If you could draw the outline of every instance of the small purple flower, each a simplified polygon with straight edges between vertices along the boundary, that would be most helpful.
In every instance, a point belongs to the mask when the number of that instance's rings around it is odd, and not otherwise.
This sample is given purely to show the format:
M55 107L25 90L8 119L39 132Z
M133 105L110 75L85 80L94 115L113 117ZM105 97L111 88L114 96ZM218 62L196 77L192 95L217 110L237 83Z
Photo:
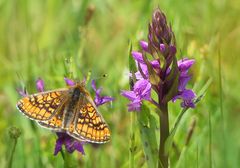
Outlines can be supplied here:
M151 100L151 85L148 80L142 79L143 80L139 80L134 84L133 91L123 91L122 90L121 95L127 98L132 102L128 104L128 111L140 111L142 102L142 100Z
M180 72L179 80L178 91L182 91L185 90L186 86L188 82L191 78L188 74L184 74Z
M41 78L37 78L39 79L36 81L36 87L38 91L39 92L43 92L44 90L44 82Z
M165 45L161 43L160 46L160 51L163 52L165 51Z
M148 50L148 43L145 41L140 41L140 44L143 50L147 52Z
M20 96L24 97L28 95L26 88L24 87L25 88L20 88L22 89L18 88L16 90Z
M68 78L64 77L64 79L67 85L70 86L74 86L75 84L76 83L72 80Z
M179 78L178 93L175 97L173 97L172 101L175 102L177 98L178 99L181 99L183 102L181 104L182 107L184 108L191 107L189 108L193 108L195 107L194 100L196 96L196 94L191 90L186 89L187 82L192 78L188 75L188 71L191 67L194 64L195 60L191 59L184 58L184 59L178 61L178 66L180 74Z
M133 50L132 55L135 60L137 64L138 62L140 67L138 68L141 68L142 73L139 71L138 71L135 73L137 81L138 80L143 79L147 79L149 76L148 69L146 64L143 58L143 57L142 53L134 51ZM159 67L160 65L158 60L152 60L154 61L150 61L151 66L157 71L159 71ZM129 75L132 76L132 74Z
M190 68L195 62L195 60L186 58L182 58L184 59L178 61L178 67L180 72L183 73L187 73Z
M58 139L56 141L55 149L54 153L55 157L62 149L62 145L65 145L66 150L70 153L72 153L76 150L84 155L85 155L84 149L83 146L84 142L79 142L81 141L76 140L67 134L65 133L58 132L56 133L58 137Z
M136 79L139 80L143 79L147 79L149 75L148 72L147 65L143 64L140 64L141 72L139 71L135 72ZM132 73L129 73L129 76L132 77Z
M134 52L133 50L132 55L136 62L140 63L140 66L141 64L146 65L146 62L144 61L142 53L135 51ZM152 60L154 61L150 61L150 65L151 64L153 68L158 69L159 69L159 67L160 65L158 60Z
M102 88L97 89L96 87L96 83L95 80L92 80L92 81L91 85L93 89L95 92L95 97L94 101L96 105L97 106L98 106L102 105L106 103L114 100L115 99L109 96L101 96L100 94L102 90Z
M192 90L188 90L186 89L184 90L179 92L177 96L175 96L172 100L174 103L176 100L177 99L182 99L183 102L181 103L181 107L186 108L195 108L194 99L196 96L196 95Z
M133 53L131 53L133 57L135 60L136 61L141 64L146 64L144 61L143 56L141 52L133 51L131 52Z

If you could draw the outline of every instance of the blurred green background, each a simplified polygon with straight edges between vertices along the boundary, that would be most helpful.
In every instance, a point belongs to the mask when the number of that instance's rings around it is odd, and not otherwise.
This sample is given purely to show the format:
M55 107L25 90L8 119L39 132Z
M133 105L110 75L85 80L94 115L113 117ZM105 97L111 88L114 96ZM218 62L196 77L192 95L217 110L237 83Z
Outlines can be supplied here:
M65 166L70 167L129 167L129 145L130 115L127 111L127 100L119 95L121 89L128 89L128 51L129 41L132 41L134 49L138 49L138 40L142 39L146 40L148 27L152 12L158 6L163 10L176 35L178 51L178 58L186 56L197 60L191 71L193 76L189 88L193 87L197 93L207 88L205 96L194 110L189 110L183 118L174 140L175 146L170 153L172 167L240 167L240 133L239 129L240 111L239 79L240 65L239 54L240 40L240 1L236 0L168 0L162 1L150 0L107 0L103 1L93 0L84 1L70 0L33 1L27 0L0 0L0 88L0 167L6 167L13 147L13 141L9 136L9 127L16 126L21 130L22 134L19 138L13 158L13 167L23 168L42 167L64 167L64 160L61 155L53 156L56 135L49 131L41 128L18 112L15 105L20 96L15 90L25 85L29 93L35 93L35 82L38 77L44 79L47 90L66 86L62 77L69 75L80 80L91 71L93 78L98 78L107 73L107 78L97 80L98 86L103 86L103 94L113 96L116 100L110 105L102 106L100 110L111 129L112 138L110 143L96 147L89 144L84 146L86 155L82 156L76 152L68 156L70 161ZM139 133L136 128L136 142L135 163L136 167L147 167L139 138ZM170 103L170 128L180 111L179 104ZM188 131L193 121L196 121L196 126L189 144L185 145ZM210 83L208 89L206 83Z

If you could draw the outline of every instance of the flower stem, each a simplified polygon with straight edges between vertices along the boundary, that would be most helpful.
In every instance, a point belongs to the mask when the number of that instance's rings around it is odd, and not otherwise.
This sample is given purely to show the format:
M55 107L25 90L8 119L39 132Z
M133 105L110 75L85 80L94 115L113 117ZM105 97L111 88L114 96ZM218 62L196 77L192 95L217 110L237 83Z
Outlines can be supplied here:
M16 147L18 139L19 138L21 134L21 130L16 127L11 127L9 130L9 134L11 139L13 139L13 147L11 152L10 155L8 162L7 167L10 168L12 167L13 157L13 156L15 152Z
M13 159L13 155L14 155L17 143L17 139L14 139L13 147L10 155L8 163L8 167L11 168L12 166Z
M135 113L131 113L130 116L131 114L131 123L130 138L130 142L129 157L129 161L130 165L129 163L129 168L134 168L135 166L133 165L135 165L134 161L135 149L135 129L134 131L135 125Z
M169 135L169 123L168 108L168 104L166 103L160 103L160 115L159 113L160 121L160 137L159 154L159 160L158 167L161 168L167 168L168 166L168 154L169 153L165 152L165 144L167 139Z
M62 149L60 150L62 158L64 161L65 159L65 155Z

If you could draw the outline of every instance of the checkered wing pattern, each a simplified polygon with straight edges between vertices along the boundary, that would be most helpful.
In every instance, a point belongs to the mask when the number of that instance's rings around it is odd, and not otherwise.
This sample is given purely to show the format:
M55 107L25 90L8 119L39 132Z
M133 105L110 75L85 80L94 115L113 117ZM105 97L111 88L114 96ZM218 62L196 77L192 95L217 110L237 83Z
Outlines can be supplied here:
M43 121L50 120L56 113L61 107L68 92L67 93L67 89L63 89L59 90L51 91L47 92L43 92L36 94L31 95L24 97L17 103L17 107L22 113L28 117L33 120L39 121Z
M74 132L69 132L69 134L78 139L83 139L86 141L94 143L105 143L109 141L110 139L110 131L108 126L101 115L98 111L96 106L95 104L90 97L85 97L83 101L80 106L78 114L76 115L75 122L75 128Z
M55 113L51 118L51 119L43 121L38 121L38 124L43 127L49 129L50 129L57 132L63 132L66 130L63 127L64 109L65 109L67 105L67 101L64 101L63 104L61 104Z

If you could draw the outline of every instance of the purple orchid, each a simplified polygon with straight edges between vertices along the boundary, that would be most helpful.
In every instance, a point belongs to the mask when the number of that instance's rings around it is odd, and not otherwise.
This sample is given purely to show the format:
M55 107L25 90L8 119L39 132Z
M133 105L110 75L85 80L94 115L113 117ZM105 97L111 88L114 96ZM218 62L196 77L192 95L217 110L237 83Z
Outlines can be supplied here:
M176 59L176 47L174 35L171 29L167 24L165 15L158 9L153 13L153 19L149 26L148 42L146 41L140 41L141 51L132 51L132 56L134 59L138 68L138 72L135 72L135 76L136 80L132 91L122 91L121 95L122 95L130 100L130 104L128 104L128 111L139 111L141 108L142 101L145 100L140 93L136 94L135 90L139 87L139 83L141 83L141 88L147 88L149 94L152 88L158 95L159 101L158 99L159 104L173 100L171 101L175 102L177 98L182 100L181 106L184 108L191 107L189 108L194 108L194 101L196 94L191 90L186 88L187 83L191 78L188 74L189 70L195 61L193 59L189 59L185 58L178 61ZM146 56L146 53L152 57L152 59ZM132 73L128 74L133 79ZM150 97L146 100L150 101Z
M177 62L176 51L176 43L174 34L171 28L167 23L164 13L158 8L153 12L152 19L148 29L148 41L140 41L141 51L132 51L132 56L136 64L134 68L134 64L130 58L130 81L129 81L131 90L127 91L125 90L121 92L121 95L129 99L131 101L128 105L128 111L140 111L143 101L147 101L156 106L159 117L160 134L159 153L158 166L161 167L167 168L169 163L168 156L168 151L166 151L166 143L169 136L169 118L168 103L172 100L173 103L178 99L182 99L181 107L185 109L195 107L194 101L196 94L190 89L186 89L187 84L192 77L187 73L195 61L191 59L183 59ZM151 96L151 92L155 92L157 96ZM141 113L145 113L144 109ZM144 143L146 143L144 139Z
M76 140L67 134L65 133L58 132L56 133L58 137L56 141L55 149L54 153L55 157L62 149L62 145L65 145L66 150L70 153L72 153L76 150L84 155L85 155L84 149L83 146L84 142L81 142Z
M184 58L184 59L178 61L178 68L180 73L179 78L178 92L177 95L172 98L172 101L175 102L177 98L182 100L181 106L184 108L191 107L189 108L193 108L195 107L194 102L193 102L196 96L196 95L192 90L188 90L187 91L186 86L188 82L191 78L188 74L188 71L191 67L194 64L195 60L191 59ZM151 85L149 80L148 79L149 78L147 66L145 62L144 61L142 53L134 51L133 50L132 55L135 60L137 64L138 62L142 72L138 71L135 74L137 80L139 80L146 79L144 83L147 85ZM137 111L139 111L142 101L139 100L139 98L130 97L123 93L128 91L124 91L123 90L122 95L128 98L131 102L128 106L128 110L132 112L134 108ZM160 69L160 66L158 60L155 60L150 62L151 65L156 71ZM143 47L141 48L145 47L144 51L148 45L147 42L140 41L140 45ZM164 45L160 46L160 50L164 52ZM166 76L170 73L170 68L168 68L166 72ZM132 74L130 74L130 77L132 77Z

